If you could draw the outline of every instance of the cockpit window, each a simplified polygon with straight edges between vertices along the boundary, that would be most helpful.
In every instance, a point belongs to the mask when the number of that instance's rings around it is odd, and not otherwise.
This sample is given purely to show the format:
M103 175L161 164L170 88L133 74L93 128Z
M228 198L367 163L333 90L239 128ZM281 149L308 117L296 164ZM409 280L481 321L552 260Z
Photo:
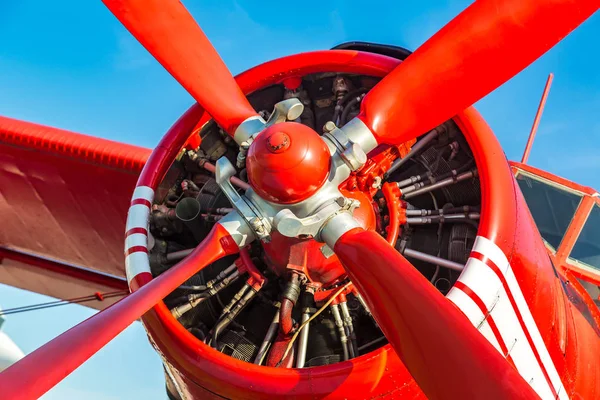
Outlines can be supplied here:
M558 248L580 203L582 196L577 193L560 188L560 187L532 177L526 174L518 173L516 179L524 196L537 227L545 241L556 250Z
M591 211L570 254L570 258L574 259L578 261L594 268L600 270L600 207L596 204Z

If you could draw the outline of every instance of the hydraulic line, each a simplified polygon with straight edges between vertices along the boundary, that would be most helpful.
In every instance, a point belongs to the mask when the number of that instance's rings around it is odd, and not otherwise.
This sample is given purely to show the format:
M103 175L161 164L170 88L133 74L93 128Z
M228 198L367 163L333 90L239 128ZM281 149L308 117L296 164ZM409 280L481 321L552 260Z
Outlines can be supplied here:
M263 341L254 360L254 364L261 365L277 333L279 325L280 304L278 301L275 305L277 309Z
M445 259L435 256L417 251L407 248L405 248L402 252L405 256L413 258L422 261L426 262L453 270L457 271L461 271L464 269L464 265Z
M335 324L338 329L340 340L342 346L343 354L343 360L345 361L349 359L348 339L346 335L346 330L345 332L344 324L339 311L338 304L331 304L331 310L334 320Z
M358 349L356 335L353 325L352 318L349 312L347 301L343 300L345 301L340 301L339 305L343 320L346 331L346 336L350 339L349 346L350 357L353 358L358 356Z
M477 176L477 170L472 170L439 181L430 185L422 187L418 189L410 191L405 188L402 192L403 192L403 198L408 199L441 188L463 181L473 178Z
M185 290L202 291L209 290L212 286L216 284L220 281L224 279L237 269L237 267L234 263L222 271L214 278L208 282L204 285L198 285L192 286L186 285L182 285L178 288Z
M393 183L385 182L382 187L382 191L389 211L389 223L387 227L387 239L391 246L395 246L400 230L400 223L401 225L400 216L401 202L400 200L401 192Z
M212 347L217 348L218 344L218 337L221 332L235 319L248 303L255 297L258 292L250 285L246 283L248 287L240 299L236 301L234 306L227 310L222 312L221 316L215 325L213 331L211 342Z
M223 289L233 282L239 277L239 272L235 270L232 274L224 278L219 282L210 287L204 292L195 294L191 294L187 296L187 302L172 309L171 312L174 317L178 319L184 314L189 311L208 298L216 294Z
M364 94L361 94L351 99L346 106L345 106L341 115L340 121L340 125L342 126L347 122L348 118L348 116L353 106L360 103L364 96Z
M286 336L290 334L293 328L292 311L299 297L301 289L300 286L300 279L298 273L293 273L282 295L280 314L280 332Z
M319 315L333 302L336 297L349 287L353 283L348 282L332 295L326 303L315 313L305 322L301 324L294 334L289 342L283 355L280 361L276 365L278 368L286 358L292 348L295 341L301 331L313 320Z

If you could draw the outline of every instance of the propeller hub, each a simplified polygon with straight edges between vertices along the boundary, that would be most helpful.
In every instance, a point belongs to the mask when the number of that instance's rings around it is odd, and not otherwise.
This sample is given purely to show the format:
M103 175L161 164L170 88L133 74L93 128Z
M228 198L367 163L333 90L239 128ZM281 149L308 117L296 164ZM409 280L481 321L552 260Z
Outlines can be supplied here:
M283 122L269 126L254 140L248 152L247 161L248 180L255 192L263 199L280 204L293 204L306 199L315 193L325 182L329 173L330 161L330 153L326 144L315 131L302 124L290 122Z
M268 137L267 142L268 150L273 153L282 153L290 147L291 138L284 132L279 131L274 133Z

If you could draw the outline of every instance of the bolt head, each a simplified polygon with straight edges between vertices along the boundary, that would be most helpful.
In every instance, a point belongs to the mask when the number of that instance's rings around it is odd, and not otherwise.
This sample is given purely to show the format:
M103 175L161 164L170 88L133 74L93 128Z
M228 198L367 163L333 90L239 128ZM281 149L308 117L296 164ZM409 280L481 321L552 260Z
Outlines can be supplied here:
M332 132L337 128L334 122L332 121L328 121L324 126L324 130L326 133L330 133Z

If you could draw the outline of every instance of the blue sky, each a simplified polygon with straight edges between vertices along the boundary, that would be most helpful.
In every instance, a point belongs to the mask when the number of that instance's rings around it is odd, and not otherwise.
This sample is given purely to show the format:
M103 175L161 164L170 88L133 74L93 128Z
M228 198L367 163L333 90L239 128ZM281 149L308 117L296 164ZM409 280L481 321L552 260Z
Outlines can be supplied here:
M120 25L99 1L75 1L49 2L23 0L0 3L0 115L12 117L148 147L153 147L172 123L192 102L191 98ZM344 41L357 40L394 44L414 49L471 2L462 0L399 1L360 3L339 0L293 3L262 1L197 1L185 2L234 74L272 58L304 51L329 48ZM530 160L531 164L584 184L600 188L600 122L597 117L600 107L600 54L596 41L600 34L600 14L596 14L552 50L515 78L479 102L477 106L497 135L510 159L520 159L545 80L549 72L555 72L555 79ZM48 395L48 399L84 398L89 399L165 399L160 363L148 344L141 326L137 322ZM68 306L50 310L10 316L4 328L25 351L30 351L93 313L81 306ZM0 285L0 303L4 308L46 301L44 297Z

